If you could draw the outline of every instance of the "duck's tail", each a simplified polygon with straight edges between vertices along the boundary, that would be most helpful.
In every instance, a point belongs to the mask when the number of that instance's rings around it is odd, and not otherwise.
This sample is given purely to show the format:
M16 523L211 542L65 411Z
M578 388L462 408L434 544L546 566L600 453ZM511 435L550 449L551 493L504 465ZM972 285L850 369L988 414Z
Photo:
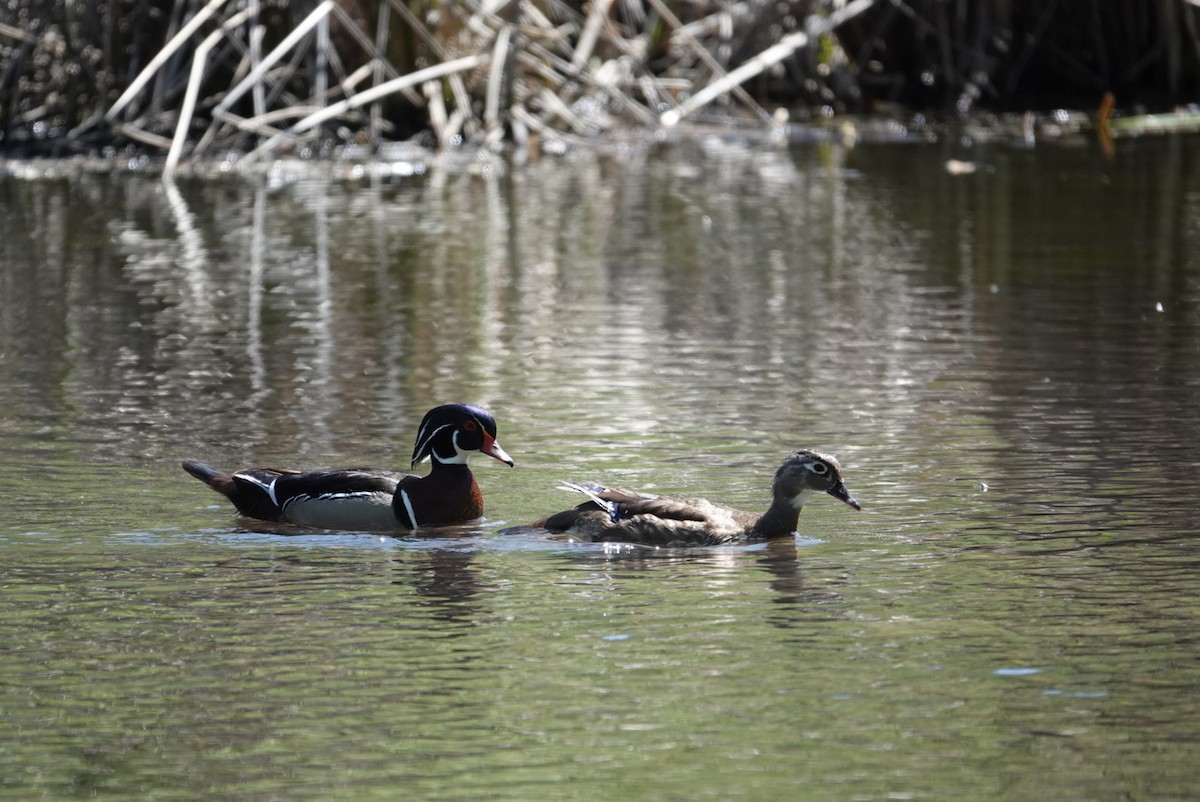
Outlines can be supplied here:
M620 511L615 503L600 496L608 489L602 485L591 482L580 482L560 481L561 488L581 493L586 496L603 511L607 514L610 520L615 524L620 518Z
M203 463L192 460L184 460L181 464L182 468L190 475L211 486L213 486L222 476L221 472ZM224 477L228 480L232 477Z
M189 474L203 482L216 491L226 496L243 512L244 493L239 490L237 483L232 475L218 470L198 461L186 460L181 463L182 468Z
M236 506L240 514L247 517L269 521L280 521L281 509L274 499L270 482L263 482L262 476L267 475L273 479L280 472L270 469L253 470L231 474L220 471L200 462L192 460L186 460L181 463L183 469L189 474L223 495Z

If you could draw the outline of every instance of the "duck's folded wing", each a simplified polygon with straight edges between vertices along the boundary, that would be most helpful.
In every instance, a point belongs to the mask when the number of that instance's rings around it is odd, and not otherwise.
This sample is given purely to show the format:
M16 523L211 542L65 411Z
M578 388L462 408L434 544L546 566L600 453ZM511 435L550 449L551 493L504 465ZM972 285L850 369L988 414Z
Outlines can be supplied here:
M562 481L563 488L582 493L591 499L575 508L580 512L585 512L598 508L607 514L612 523L637 515L651 515L673 520L703 521L707 519L705 512L696 504L707 505L703 500L666 496L659 496L621 488L610 488L596 483Z
M396 472L368 471L353 469L315 472L286 471L274 469L253 469L238 472L233 475L234 480L248 489L256 488L269 496L273 502L282 506L288 499L298 496L312 498L362 493L393 493L398 482L405 474Z
M396 472L349 470L310 472L283 471L274 469L251 469L234 473L232 479L239 489L237 505L241 513L265 520L282 520L322 528L352 527L356 525L386 525L389 519L391 499L398 482L405 474Z
M605 530L602 539L612 541L621 541L661 547L719 545L735 541L744 530L731 517L719 515L701 520L673 519L654 514L633 516Z
M617 513L615 520L619 520L639 516L652 516L663 520L700 523L709 522L713 516L713 505L704 500L673 496L657 496L616 488L607 488L598 496L614 506Z

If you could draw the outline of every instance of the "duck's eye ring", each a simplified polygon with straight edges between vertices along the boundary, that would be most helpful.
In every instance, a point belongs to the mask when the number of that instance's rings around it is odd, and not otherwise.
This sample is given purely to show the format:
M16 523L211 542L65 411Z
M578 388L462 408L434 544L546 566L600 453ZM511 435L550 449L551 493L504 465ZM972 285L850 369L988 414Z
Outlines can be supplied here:
M811 462L806 464L807 468L817 475L826 475L829 471L829 466L823 462Z
M477 423L473 420L465 420L462 426L464 430L470 432L474 432L477 428Z

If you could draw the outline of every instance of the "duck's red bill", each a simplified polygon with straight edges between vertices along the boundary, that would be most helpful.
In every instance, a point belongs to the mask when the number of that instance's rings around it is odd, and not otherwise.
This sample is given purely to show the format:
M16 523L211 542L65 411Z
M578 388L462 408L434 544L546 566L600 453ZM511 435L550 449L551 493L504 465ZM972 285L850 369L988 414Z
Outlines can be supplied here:
M514 466L514 462L494 438L485 433L484 436L484 442L480 449L482 453L492 457L510 466Z

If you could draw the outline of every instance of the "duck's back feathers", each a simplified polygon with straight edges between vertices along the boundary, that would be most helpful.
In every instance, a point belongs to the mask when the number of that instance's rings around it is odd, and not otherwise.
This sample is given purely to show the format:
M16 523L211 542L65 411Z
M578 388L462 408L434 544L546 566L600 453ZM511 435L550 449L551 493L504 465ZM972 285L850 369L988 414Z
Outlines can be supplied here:
M772 486L772 502L765 513L757 515L694 497L654 495L589 483L563 483L567 488L585 494L589 500L571 509L551 515L532 525L558 533L567 533L592 541L639 543L654 546L681 546L712 545L781 539L793 536L801 507L814 494L825 492L858 510L862 507L848 492L841 478L840 466L832 456L809 450L799 450L788 456L777 470Z
M595 541L626 542L658 546L691 545L716 545L736 541L758 518L750 513L716 504L705 499L676 496L661 496L620 488L609 488L591 482L563 482L564 487L586 494L590 500L571 509L557 513L533 524L553 532L566 532Z
M392 501L398 482L412 474L354 469L313 472L266 468L249 469L227 474L195 461L185 461L183 469L230 499L242 515L266 521L282 521L319 528L368 529L395 529L396 520L392 512Z

